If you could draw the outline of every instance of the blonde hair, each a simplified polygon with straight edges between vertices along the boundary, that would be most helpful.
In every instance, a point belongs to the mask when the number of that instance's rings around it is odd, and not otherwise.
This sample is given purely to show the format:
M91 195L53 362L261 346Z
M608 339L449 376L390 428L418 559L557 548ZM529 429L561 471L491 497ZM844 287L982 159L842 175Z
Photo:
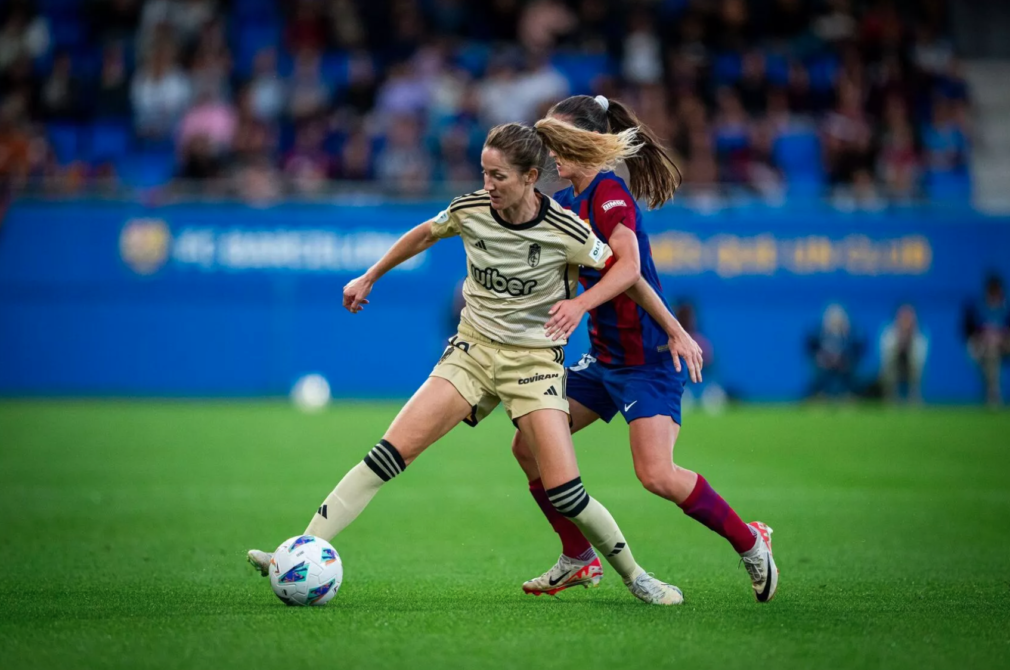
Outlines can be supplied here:
M650 210L659 207L672 198L682 182L682 175L660 138L636 117L631 108L617 100L609 100L600 96L594 98L584 95L568 97L554 105L549 112L549 116L563 116L579 129L601 133L617 133L633 128L637 131L636 139L643 145L632 161L627 163L630 178L629 187L636 198L647 200Z
M534 128L542 140L545 147L565 162L601 171L612 170L620 163L636 156L643 146L638 137L638 128L629 128L614 134L603 134L581 129L557 118L549 117L535 123Z

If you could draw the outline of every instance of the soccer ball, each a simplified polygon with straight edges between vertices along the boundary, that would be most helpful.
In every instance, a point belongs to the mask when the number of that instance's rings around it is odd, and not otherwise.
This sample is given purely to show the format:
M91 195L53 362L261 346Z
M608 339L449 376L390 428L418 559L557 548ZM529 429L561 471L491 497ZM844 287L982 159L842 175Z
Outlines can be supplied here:
M329 404L331 397L331 388L326 378L319 374L312 373L301 377L292 388L291 395L291 400L298 409L307 413L313 413L321 411Z
M323 539L309 535L302 535L291 538L280 545L274 553L270 566L270 581L275 594L286 604L292 606L322 606L334 597L340 587L343 577L342 562L335 549Z

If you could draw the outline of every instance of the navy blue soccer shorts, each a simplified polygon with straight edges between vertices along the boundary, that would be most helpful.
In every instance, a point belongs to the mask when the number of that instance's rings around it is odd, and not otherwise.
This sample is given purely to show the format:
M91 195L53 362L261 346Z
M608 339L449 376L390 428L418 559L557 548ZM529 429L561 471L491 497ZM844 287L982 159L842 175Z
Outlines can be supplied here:
M596 413L607 423L620 411L628 423L636 419L654 416L670 416L676 424L681 425L681 401L688 374L686 365L682 363L681 373L677 372L671 359L659 364L636 366L606 366L589 354L584 354L579 363L568 369L567 392L569 399L574 400Z

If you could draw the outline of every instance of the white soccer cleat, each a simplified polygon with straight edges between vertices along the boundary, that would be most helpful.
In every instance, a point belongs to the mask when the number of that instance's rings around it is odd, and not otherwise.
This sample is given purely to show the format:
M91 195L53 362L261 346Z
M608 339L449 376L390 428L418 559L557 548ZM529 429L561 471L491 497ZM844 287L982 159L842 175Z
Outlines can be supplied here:
M269 575L269 570L273 557L271 553L264 552L259 550L254 549L248 551L247 558L250 565L255 569L260 572L261 576L265 577Z
M742 562L749 574L757 601L762 603L771 601L777 590L779 572L773 558L771 536L773 529L758 520L747 524L753 529L757 536L757 542L754 548L741 555Z
M586 588L597 587L604 573L599 558L595 556L589 561L580 561L561 554L556 564L549 570L542 575L523 584L523 592L539 596L545 593L552 596L565 589L580 585Z
M648 573L643 573L634 580L626 585L631 593L641 600L649 604L670 606L682 604L684 600L683 593L678 587L665 583Z

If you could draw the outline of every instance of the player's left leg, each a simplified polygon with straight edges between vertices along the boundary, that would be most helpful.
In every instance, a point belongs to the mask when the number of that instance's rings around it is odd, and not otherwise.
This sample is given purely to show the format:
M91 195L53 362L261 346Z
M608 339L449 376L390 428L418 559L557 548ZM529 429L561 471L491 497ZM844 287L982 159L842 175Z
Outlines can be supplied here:
M630 440L636 475L647 490L676 504L689 516L725 538L739 554L750 575L756 598L762 602L769 601L777 589L778 573L771 552L770 528L759 522L745 524L734 510L709 484L701 475L676 465L673 459L674 446L681 427L669 416L655 415L634 419L629 424Z
M362 460L346 474L319 507L304 533L330 540L355 520L385 483L398 475L425 450L471 414L474 405L462 396L452 382L432 375L418 390L401 410L379 442ZM248 561L265 576L268 572L271 554L258 550L249 550Z

